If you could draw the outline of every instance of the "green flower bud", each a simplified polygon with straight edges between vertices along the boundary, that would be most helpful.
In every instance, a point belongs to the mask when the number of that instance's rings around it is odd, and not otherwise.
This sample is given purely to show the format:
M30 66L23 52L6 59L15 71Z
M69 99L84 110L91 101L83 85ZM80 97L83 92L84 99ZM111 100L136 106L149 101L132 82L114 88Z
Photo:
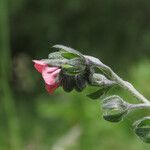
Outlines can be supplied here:
M61 84L62 88L63 86L64 91L69 92L71 92L74 88L75 83L75 79L74 76L71 76L63 74L61 76L62 79Z
M86 79L84 74L78 74L80 75L76 75L75 78L75 87L76 91L80 92L83 91L84 88L86 87L87 83Z
M135 133L143 142L150 143L150 117L145 117L137 121L133 124L134 131Z
M71 59L69 60L61 66L63 71L65 72L65 74L71 75L75 75L80 74L85 72L86 66L85 62L81 59L79 58L73 58L75 59Z
M90 77L90 84L94 86L105 87L110 87L116 84L116 82L114 81L112 81L108 79L103 75L98 73L93 73L95 74L91 74Z
M57 59L59 56L59 62L61 58L61 62L58 64L61 64L62 70L66 73L64 74L73 75L80 74L84 72L86 68L86 60L84 56L79 52L76 50L72 49L72 48L61 45L56 45L52 47L59 49L59 54L57 54ZM50 54L49 58L52 58ZM60 55L61 53L61 57ZM63 59L63 63L62 61Z
M103 112L104 110L103 117L104 119L111 122L118 122L122 120L124 116L128 113L128 102L127 104L124 100L123 102L123 99L118 96L114 95L115 96L111 96L105 99L104 100L102 106Z

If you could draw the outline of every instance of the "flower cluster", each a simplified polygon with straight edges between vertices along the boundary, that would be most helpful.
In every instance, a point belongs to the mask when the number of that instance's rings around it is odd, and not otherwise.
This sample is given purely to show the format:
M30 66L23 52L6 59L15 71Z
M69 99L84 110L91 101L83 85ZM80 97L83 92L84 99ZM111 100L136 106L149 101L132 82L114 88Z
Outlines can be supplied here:
M66 92L70 92L75 89L76 91L81 92L88 84L94 86L98 88L95 92L88 94L87 96L92 99L96 99L101 98L102 104L103 118L106 120L114 123L122 121L130 112L137 109L150 108L150 102L141 94L129 83L120 78L116 73L112 71L112 69L104 64L98 59L94 57L90 56L83 55L79 52L71 48L61 45L56 45L53 47L59 49L59 52L54 52L49 54L47 59L37 60L33 60L35 69L42 75L44 80L46 89L49 93L53 93L60 85ZM141 119L133 123L133 130L138 137L143 141L150 144L150 116ZM111 96L107 96L107 92L115 85L120 87L129 92L142 103L136 104L131 104L123 100L120 96L116 95Z
M86 65L86 62L84 57L78 52L69 48L67 52L62 52L62 51L51 53L49 54L49 58L47 59L37 60L33 60L34 64L34 66L39 73L41 73L44 80L46 89L49 93L53 93L59 86L63 86L62 87L66 92L70 92L74 89L79 92L81 92L86 86L89 81L90 71ZM60 47L63 48L65 47Z

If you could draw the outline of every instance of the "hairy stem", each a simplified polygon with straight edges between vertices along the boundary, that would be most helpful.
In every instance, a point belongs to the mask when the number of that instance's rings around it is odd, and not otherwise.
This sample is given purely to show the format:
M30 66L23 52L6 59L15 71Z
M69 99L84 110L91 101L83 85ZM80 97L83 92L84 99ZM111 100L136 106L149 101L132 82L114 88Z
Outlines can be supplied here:
M131 104L129 107L130 112L131 111L137 109L141 109L150 108L150 104L145 103L143 104Z
M121 87L129 92L137 99L141 102L148 104L150 104L150 101L143 96L140 92L136 90L132 84L126 81L125 81L122 79L115 73L110 69L112 77L114 80L115 81L119 84L118 85L122 86Z
M133 85L126 81L125 81L116 74L112 69L101 62L100 60L96 59L94 61L90 58L92 57L86 56L85 56L87 60L87 63L91 65L91 66L95 66L100 68L101 69L105 70L105 71L109 72L110 76L111 74L111 79L116 82L119 86L126 90L130 93L138 100L141 102L148 104L150 104L150 101L143 96L140 92L135 89Z

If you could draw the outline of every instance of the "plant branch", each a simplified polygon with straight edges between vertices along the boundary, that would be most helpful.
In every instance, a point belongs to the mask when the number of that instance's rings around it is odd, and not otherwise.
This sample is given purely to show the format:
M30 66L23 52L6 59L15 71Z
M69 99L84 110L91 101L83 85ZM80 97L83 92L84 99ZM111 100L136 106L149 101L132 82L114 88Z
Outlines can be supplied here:
M118 76L117 74L112 71L112 69L110 69L113 80L117 82L119 84L117 85L121 85L119 86L126 90L130 93L137 99L141 102L148 104L150 104L150 101L143 96L140 92L136 90L132 84L126 81L125 81Z
M141 109L150 108L150 104L143 103L145 104L130 104L128 108L130 111L137 109Z
M89 56L85 56L86 60L87 58L87 63L92 66L99 67L99 68L108 72L109 72L110 75L112 80L116 82L119 86L126 90L130 93L138 100L141 102L148 104L150 104L150 101L143 96L140 92L135 89L133 85L126 81L125 81L121 78L109 67L104 64L99 60L95 58L94 60L93 58Z

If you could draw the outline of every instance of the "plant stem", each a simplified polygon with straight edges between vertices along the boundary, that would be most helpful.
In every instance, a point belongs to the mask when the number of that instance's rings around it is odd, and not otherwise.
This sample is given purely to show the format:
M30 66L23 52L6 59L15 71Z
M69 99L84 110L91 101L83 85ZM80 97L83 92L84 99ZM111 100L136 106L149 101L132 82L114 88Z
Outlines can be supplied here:
M145 104L130 104L129 107L130 112L131 111L137 109L141 109L150 108L150 104L149 104L143 103Z
M141 102L148 104L150 104L150 101L143 96L140 92L136 90L132 84L126 81L125 81L118 76L117 74L112 71L112 69L110 69L112 77L114 80L115 81L119 84L117 85L119 85L124 89L128 91L130 93L137 99Z
M135 89L133 85L126 81L125 81L116 74L111 68L104 64L99 60L95 58L93 60L93 57L87 56L84 57L87 59L87 62L89 65L99 67L101 69L107 71L105 72L109 72L110 75L112 80L116 82L119 86L126 90L130 93L138 100L141 102L148 104L150 104L150 101L143 96L140 92Z

